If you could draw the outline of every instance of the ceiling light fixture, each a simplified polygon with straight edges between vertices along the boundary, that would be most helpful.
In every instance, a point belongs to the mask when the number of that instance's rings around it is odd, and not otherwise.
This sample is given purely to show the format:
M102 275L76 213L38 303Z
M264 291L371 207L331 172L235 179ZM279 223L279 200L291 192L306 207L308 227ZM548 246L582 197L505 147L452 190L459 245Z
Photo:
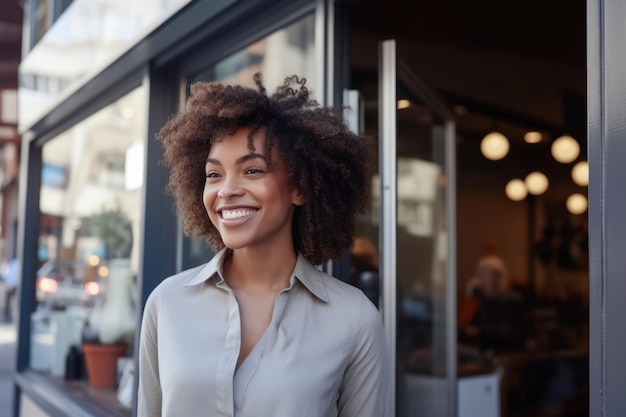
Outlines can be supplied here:
M553 143L551 147L551 151L552 155L556 161L566 164L572 162L579 156L580 152L580 147L577 141L572 137L568 135L563 135L556 139Z
M404 109L410 107L410 101L406 99L399 99L397 103L397 109L402 110L400 109Z
M538 131L529 131L525 133L524 138L524 142L532 144L541 142L543 137L541 133Z
M582 186L588 186L589 178L589 170L587 161L580 161L572 167L571 175L573 180L577 185Z
M505 188L505 192L508 198L514 201L521 201L527 196L528 192L526 185L521 179L511 179L507 184Z
M567 210L572 214L577 215L583 214L587 209L588 203L587 198L583 195L579 193L574 193L567 198L566 203Z
M481 151L485 158L492 160L499 160L503 158L508 154L510 147L508 139L501 133L495 131L486 135L482 140L480 146Z
M538 171L534 171L527 175L525 179L525 183L529 193L533 195L540 195L544 193L548 189L549 183L548 179L546 175Z

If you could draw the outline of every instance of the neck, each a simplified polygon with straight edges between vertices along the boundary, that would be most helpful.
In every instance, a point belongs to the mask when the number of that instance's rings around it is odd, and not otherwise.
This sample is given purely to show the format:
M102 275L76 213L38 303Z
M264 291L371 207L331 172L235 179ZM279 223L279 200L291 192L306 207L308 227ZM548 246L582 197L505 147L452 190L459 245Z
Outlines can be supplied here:
M289 286L289 282L297 261L297 255L291 243L288 248L283 248L279 251L276 247L264 248L246 248L234 250L231 255L226 261L224 265L224 270L225 278L229 286L235 290L244 288L264 290L279 291Z

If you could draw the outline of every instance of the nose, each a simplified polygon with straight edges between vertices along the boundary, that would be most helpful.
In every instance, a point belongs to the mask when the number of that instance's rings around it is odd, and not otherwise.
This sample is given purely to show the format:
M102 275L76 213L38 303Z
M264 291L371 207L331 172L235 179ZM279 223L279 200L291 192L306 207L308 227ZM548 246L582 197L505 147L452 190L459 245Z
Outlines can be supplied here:
M218 197L222 199L228 199L239 196L243 195L243 190L239 183L235 177L230 176L224 178L222 185L218 191Z

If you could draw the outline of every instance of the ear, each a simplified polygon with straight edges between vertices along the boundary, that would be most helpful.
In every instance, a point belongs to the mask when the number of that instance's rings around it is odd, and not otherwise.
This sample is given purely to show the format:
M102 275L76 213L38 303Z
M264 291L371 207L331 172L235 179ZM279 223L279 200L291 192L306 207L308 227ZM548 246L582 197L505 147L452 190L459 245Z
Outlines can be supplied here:
M301 206L305 204L305 199L303 194L299 188L294 187L292 190L292 203L297 206Z

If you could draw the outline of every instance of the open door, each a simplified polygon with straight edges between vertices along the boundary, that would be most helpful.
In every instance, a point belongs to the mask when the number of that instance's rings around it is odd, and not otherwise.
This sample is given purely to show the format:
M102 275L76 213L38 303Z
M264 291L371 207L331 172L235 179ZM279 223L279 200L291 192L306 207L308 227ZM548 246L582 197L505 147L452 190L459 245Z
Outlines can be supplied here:
M379 174L373 178L378 192L373 188L372 200L379 203L379 237L382 313L394 365L395 402L390 405L397 417L456 416L456 361L455 178L455 133L453 116L446 106L402 60L402 55L395 40L388 40L380 43L379 62Z

